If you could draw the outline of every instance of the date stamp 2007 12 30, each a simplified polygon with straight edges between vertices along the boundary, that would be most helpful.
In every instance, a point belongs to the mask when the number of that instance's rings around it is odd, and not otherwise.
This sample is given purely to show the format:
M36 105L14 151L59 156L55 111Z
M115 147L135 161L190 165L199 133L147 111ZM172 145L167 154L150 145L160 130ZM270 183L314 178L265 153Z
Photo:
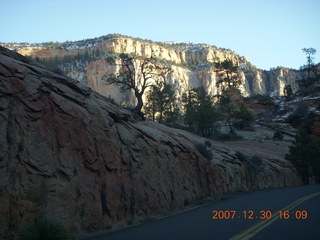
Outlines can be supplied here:
M263 210L259 211L247 210L239 212L240 211L232 210L216 210L212 211L212 219L214 220L231 219L246 219L250 220L257 219L271 219L274 215L279 215L279 219L303 219L303 220L308 218L308 211L304 210L299 210L291 211L287 210L283 211L279 211L273 212L269 210Z

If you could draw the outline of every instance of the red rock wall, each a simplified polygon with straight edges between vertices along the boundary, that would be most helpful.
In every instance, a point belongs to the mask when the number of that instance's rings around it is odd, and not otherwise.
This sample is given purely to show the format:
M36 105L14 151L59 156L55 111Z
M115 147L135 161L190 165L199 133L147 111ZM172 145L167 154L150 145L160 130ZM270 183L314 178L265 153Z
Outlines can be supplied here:
M277 159L265 160L262 165L264 170L250 170L234 156L234 151L220 145L213 145L212 149L214 156L210 163L195 149L195 144L205 140L180 130L176 130L151 122L144 122L137 116L110 103L101 95L72 79L60 76L41 68L23 57L0 47L0 213L0 239L11 238L22 227L40 217L45 216L62 222L74 233L102 230L111 225L123 224L128 221L155 215L162 215L170 211L182 209L191 204L195 204L207 196L215 197L227 192L283 186L290 186L300 184L300 179L289 163ZM260 171L255 173L253 178L252 171Z

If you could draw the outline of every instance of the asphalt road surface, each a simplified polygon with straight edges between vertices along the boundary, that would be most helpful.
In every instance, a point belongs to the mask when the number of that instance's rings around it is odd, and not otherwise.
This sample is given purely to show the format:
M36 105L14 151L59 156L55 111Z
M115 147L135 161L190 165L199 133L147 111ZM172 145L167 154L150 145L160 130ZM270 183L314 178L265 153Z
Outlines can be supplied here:
M218 203L206 206L155 221L116 231L103 234L99 234L85 239L90 240L177 240L181 239L186 240L218 240L223 239L238 240L240 239L273 240L297 239L320 240L320 185L312 185L300 187L282 188L262 191L234 196Z

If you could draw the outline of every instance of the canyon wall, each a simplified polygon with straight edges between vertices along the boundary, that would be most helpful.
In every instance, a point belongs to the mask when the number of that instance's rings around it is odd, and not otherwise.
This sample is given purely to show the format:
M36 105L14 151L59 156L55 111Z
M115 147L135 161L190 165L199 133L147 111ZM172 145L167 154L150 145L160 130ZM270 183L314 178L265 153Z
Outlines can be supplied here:
M138 116L113 104L105 97L78 81L49 71L25 57L0 47L0 229L0 239L12 239L20 229L41 217L45 217L61 222L74 234L98 231L117 225L122 225L152 216L158 216L196 204L209 197L215 199L226 193L268 188L301 185L301 179L291 164L271 151L268 155L262 151L247 151L248 159L239 159L232 148L226 144L214 142L177 129L172 129L154 122L144 121ZM197 149L196 144L206 144L213 156L211 160L206 159ZM96 68L102 66L97 63Z
M173 72L168 76L167 81L173 85L176 94L176 98L180 99L182 93L189 87L194 87L203 86L209 94L214 95L222 90L217 88L216 83L220 77L213 64L228 59L239 65L242 83L240 87L243 96L249 96L258 94L274 96L283 95L283 89L286 84L290 84L295 93L299 88L296 80L300 78L298 71L282 68L278 68L270 71L260 70L256 68L244 57L239 56L230 50L204 44L180 43L167 43L155 42L118 35L108 35L103 37L75 42L59 43L52 44L52 46L37 44L33 45L5 44L1 44L22 54L61 68L69 76L87 84L96 91L104 95L113 99L118 103L123 103L127 105L135 105L135 98L131 92L123 92L116 86L107 85L101 77L108 73L116 73L120 70L106 61L106 56L116 56L122 53L126 53L136 57L148 58L152 57L171 65Z

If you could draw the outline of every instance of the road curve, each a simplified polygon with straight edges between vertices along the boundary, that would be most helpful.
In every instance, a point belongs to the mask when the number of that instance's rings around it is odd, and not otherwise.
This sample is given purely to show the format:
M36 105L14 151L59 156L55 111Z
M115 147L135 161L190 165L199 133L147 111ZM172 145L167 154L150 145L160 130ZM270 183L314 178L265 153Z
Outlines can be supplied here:
M309 186L282 188L267 190L234 196L218 203L202 207L156 221L143 224L137 226L103 234L95 235L84 239L90 240L178 240L176 239L191 240L197 239L206 240L222 240L226 239L235 240L252 239L256 240L273 239L306 239L311 240L316 239L320 239L320 185L311 185Z

